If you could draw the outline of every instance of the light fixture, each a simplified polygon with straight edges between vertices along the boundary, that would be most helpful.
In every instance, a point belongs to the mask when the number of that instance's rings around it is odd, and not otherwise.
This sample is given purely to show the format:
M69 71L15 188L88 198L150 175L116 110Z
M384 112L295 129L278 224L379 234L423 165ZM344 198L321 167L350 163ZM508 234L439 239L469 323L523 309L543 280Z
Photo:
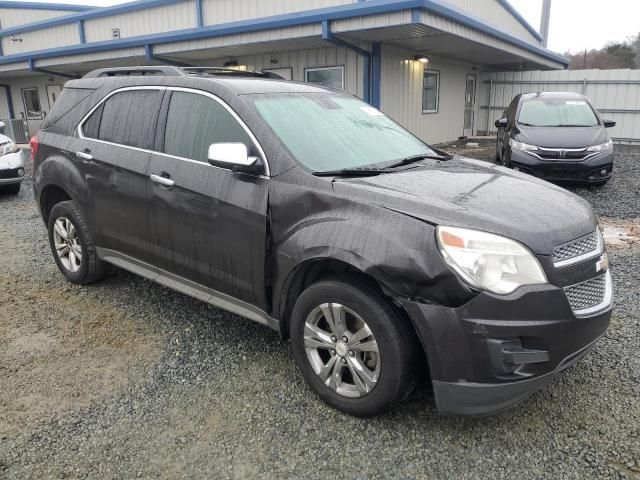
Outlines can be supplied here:
M429 59L424 55L415 55L414 57L414 61L420 62L425 64L429 62Z

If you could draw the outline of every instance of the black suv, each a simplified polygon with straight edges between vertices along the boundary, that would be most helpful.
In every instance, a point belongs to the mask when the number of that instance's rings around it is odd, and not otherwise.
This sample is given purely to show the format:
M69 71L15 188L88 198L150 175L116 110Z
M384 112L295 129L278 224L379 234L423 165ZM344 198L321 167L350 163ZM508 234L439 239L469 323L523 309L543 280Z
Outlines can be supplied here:
M610 179L613 171L614 153L613 143L606 130L617 125L614 121L602 119L597 111L585 96L569 92L543 92L516 95L501 119L496 121L497 133L497 160L505 166L509 168L531 174L552 182L565 183L603 185Z
M275 329L292 343L296 362L309 385L330 405L354 415L373 415L409 395L421 372L428 371L438 411L449 414L488 414L520 402L588 352L607 328L611 314L612 288L605 247L592 208L581 198L533 177L476 160L450 157L430 147L371 106L341 91L275 79L263 74L200 68L148 67L95 71L68 84L32 144L35 164L35 197L47 227L54 259L68 281L83 284L99 280L110 263Z

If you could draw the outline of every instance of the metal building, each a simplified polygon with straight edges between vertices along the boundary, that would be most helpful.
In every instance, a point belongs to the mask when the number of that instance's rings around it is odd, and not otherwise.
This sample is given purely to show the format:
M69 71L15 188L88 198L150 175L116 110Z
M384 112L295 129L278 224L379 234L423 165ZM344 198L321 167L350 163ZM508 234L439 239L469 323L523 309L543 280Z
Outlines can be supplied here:
M292 80L322 83L345 89L379 108L431 144L477 132L479 77L482 72L566 68L568 60L542 47L542 38L506 0L141 0L105 8L81 8L63 5L0 1L0 118L25 119L32 134L55 101L66 79L78 77L94 68L164 63L193 65L222 66L272 71Z

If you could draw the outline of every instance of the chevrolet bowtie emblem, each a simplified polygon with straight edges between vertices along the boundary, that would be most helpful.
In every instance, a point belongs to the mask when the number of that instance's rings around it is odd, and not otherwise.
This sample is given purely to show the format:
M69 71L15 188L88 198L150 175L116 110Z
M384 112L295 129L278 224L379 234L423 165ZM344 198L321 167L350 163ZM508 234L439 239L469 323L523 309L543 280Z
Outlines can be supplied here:
M596 263L596 273L597 273L608 270L609 266L609 261L608 254L604 253L601 257Z

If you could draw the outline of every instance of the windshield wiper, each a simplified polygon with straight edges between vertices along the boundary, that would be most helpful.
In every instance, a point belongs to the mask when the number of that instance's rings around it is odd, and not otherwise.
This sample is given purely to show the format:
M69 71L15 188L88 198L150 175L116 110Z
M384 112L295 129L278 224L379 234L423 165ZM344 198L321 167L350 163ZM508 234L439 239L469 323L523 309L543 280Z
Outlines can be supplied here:
M379 168L346 168L344 169L333 170L327 171L317 171L311 172L315 176L374 176L389 172L387 169Z
M423 154L420 154L407 157L389 165L385 168L394 168L410 164L421 160L428 159L443 161L450 160L452 157L448 155L435 155Z

